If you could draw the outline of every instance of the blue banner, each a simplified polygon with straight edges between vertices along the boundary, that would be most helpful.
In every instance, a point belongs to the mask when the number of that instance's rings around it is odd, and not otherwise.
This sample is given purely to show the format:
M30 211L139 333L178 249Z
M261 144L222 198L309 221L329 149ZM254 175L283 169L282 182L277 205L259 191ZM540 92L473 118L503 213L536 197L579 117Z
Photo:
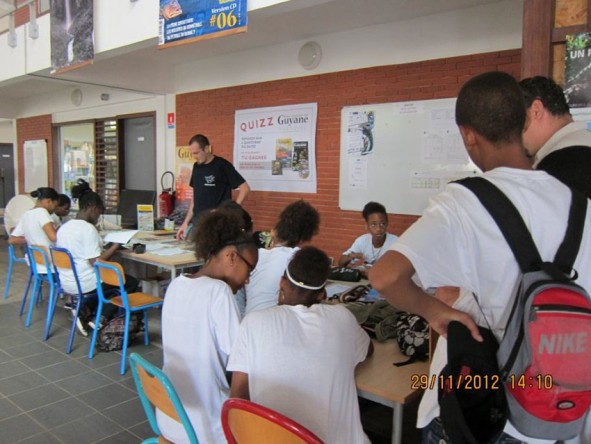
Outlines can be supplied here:
M246 31L247 21L247 0L160 0L159 35L159 46L174 46L199 40L237 33Z

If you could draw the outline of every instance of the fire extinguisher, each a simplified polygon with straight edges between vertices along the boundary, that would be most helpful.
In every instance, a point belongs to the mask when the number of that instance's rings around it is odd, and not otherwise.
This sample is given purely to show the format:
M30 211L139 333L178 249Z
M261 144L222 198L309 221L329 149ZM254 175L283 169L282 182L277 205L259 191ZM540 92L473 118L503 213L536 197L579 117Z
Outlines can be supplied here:
M174 210L175 198L175 192L173 189L175 182L174 174L170 171L165 171L161 177L161 182L162 192L159 197L160 215L161 218L169 216ZM172 178L172 182L169 188L164 188L164 177L169 174Z

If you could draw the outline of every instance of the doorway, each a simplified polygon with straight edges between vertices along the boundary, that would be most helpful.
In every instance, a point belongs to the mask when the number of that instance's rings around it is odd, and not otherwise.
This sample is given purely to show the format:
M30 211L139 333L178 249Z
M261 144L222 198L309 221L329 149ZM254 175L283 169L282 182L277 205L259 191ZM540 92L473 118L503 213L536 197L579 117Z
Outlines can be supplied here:
M123 136L124 158L124 188L138 190L156 190L156 167L155 116L148 116L125 118L119 120Z
M15 194L15 185L14 162L14 152L12 144L0 144L0 208L5 208L6 204Z

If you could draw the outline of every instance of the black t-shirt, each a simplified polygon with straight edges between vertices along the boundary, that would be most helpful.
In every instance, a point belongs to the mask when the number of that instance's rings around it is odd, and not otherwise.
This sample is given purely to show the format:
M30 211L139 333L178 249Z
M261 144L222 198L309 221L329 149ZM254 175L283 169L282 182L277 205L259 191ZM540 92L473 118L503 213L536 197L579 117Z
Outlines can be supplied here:
M545 171L570 187L584 194L587 198L591 198L591 147L585 146L572 146L557 150L549 154L541 160L536 169Z
M215 156L211 162L206 164L194 164L190 184L193 189L193 198L194 202L193 219L195 222L200 213L207 210L215 208L222 202L231 198L231 191L244 183L245 179L236 170L232 164L221 157Z

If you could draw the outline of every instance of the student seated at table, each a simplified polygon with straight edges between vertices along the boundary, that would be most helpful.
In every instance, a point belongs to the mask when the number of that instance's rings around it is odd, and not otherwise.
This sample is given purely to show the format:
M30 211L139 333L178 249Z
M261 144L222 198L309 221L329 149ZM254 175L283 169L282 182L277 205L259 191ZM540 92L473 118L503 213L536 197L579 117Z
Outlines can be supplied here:
M8 244L19 245L23 245L27 243L30 245L39 245L47 248L56 241L56 232L51 215L54 211L58 200L58 194L53 188L47 187L41 187L31 193L32 197L37 198L34 208L29 210L24 213L16 227L12 231L8 240ZM37 265L38 273L45 274L48 272L44 265Z
M246 314L277 305L277 296L280 280L289 261L301 245L311 240L313 236L317 234L320 221L320 216L317 210L310 204L302 199L286 206L281 213L273 231L273 240L271 249L259 249L259 261L255 270L252 275L249 283L245 286L246 302Z
M78 200L79 210L75 219L70 220L61 226L57 233L56 245L69 250L74 260L81 287L83 293L93 292L97 286L93 264L97 259L109 260L121 244L113 243L103 252L103 242L96 227L97 223L105 208L101 197L91 189L87 182L80 179L71 191L73 197ZM81 310L77 325L78 330L82 335L87 336L88 321L92 322L97 304L97 298L85 299L86 310ZM69 294L74 295L78 293L76 282L72 271L67 269L60 269L60 281L64 290ZM101 324L103 324L115 314L117 310L116 306L109 304L103 307ZM126 282L125 287L128 292L136 292L139 285L138 280L131 276L125 275ZM103 288L108 293L115 289L105 284ZM71 310L75 309L74 305L70 304Z
M54 211L51 215L56 230L62 225L69 220L68 216L70 211L71 205L71 199L65 194L58 194L58 199Z
M385 208L382 204L375 202L368 202L363 209L362 214L366 224L367 233L362 235L357 238L349 249L343 253L338 263L339 266L346 266L350 268L358 268L365 277L367 274L367 269L373 265L394 243L398 237L387 232L388 226L388 215Z
M341 305L320 304L326 297L325 287L330 271L330 261L326 254L315 247L307 246L296 252L281 278L278 306L252 313L245 317L242 323L228 363L228 370L233 372L232 379L231 396L250 400L272 409L302 424L327 443L364 443L369 442L362 429L354 375L355 366L364 360L373 349L367 333L362 330L351 313Z
M229 384L225 372L228 356L238 330L240 319L234 293L246 283L258 260L257 249L251 237L242 228L244 223L236 215L225 210L218 210L204 214L199 220L194 236L197 257L205 258L205 265L193 275L181 275L173 280L167 290L162 311L162 339L164 363L163 370L171 380L182 401L200 443L226 443L221 424L221 406L229 395ZM186 442L186 435L181 424L157 410L158 425L165 438L173 442Z

